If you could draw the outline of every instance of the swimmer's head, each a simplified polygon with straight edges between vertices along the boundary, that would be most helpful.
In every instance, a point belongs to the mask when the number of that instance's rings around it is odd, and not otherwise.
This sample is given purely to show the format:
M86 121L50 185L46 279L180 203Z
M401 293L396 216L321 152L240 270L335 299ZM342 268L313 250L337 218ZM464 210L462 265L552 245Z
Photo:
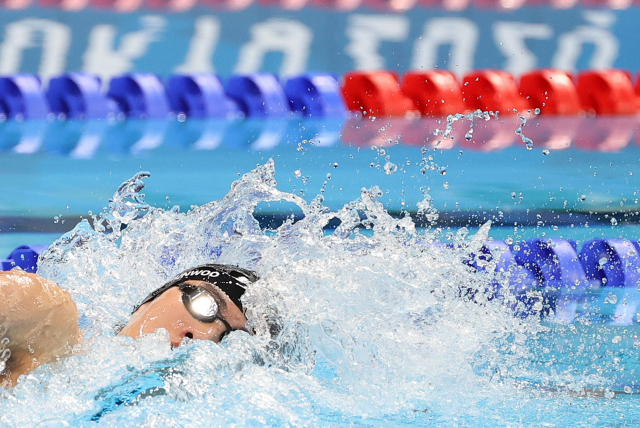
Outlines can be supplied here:
M259 279L253 272L232 266L211 264L207 264L184 271L166 284L150 294L134 310L131 318L119 334L135 338L162 328L168 330L173 346L178 346L185 337L219 342L229 332L235 330L246 330L246 319L241 299L248 285Z

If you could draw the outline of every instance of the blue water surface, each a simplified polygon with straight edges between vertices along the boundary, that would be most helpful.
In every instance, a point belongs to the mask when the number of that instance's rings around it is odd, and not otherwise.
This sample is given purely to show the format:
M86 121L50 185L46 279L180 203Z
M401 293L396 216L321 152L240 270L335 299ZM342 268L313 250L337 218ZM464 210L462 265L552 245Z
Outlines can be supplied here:
M108 235L85 222L59 240L42 256L40 273L69 291L79 307L86 342L73 357L37 370L13 390L0 392L0 422L8 427L109 426L328 426L347 427L410 426L635 426L640 420L638 405L638 324L623 326L585 322L562 325L537 316L521 317L499 299L487 299L483 293L496 279L492 273L475 272L462 262L468 250L490 238L521 240L536 237L557 237L582 242L597 237L619 237L637 240L638 147L633 143L615 151L597 152L573 147L544 153L541 146L527 151L521 143L488 152L468 146L443 150L391 141L384 144L346 144L338 138L312 143L297 136L277 140L252 136L252 128L235 129L223 140L205 147L178 137L141 138L139 126L119 123L88 156L63 132L31 153L17 153L15 143L7 143L0 159L3 183L0 218L45 218L56 224L103 213L105 221L128 227ZM150 291L182 269L213 259L222 263L237 263L256 270L263 278L247 297L257 336L235 332L221 344L193 341L172 350L162 332L134 341L115 336L115 326L127 320L132 307ZM457 214L470 220L413 230L412 223L387 215L433 205L443 218ZM145 181L148 207L135 204L115 191L121 183L142 169L152 173ZM1 230L0 251L8 252L16 244L51 244L61 233L13 232ZM260 212L304 213L304 218L265 233L252 219L253 210ZM278 319L283 330L274 340L267 334L266 319ZM340 228L325 229L331 216L341 218ZM489 231L477 227L489 218L499 223ZM461 248L441 248L432 243L449 240ZM590 212L603 214L583 221Z

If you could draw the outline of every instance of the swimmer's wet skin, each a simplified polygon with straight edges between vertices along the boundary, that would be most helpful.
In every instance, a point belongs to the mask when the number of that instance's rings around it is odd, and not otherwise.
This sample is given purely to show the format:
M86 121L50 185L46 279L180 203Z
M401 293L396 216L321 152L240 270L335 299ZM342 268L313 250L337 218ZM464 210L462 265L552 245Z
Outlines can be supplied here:
M48 363L70 354L74 346L82 340L82 334L78 326L78 314L76 306L68 292L37 275L17 270L0 272L0 323L4 338L9 340L6 348L11 352L5 368L0 374L0 387L11 387L16 384L19 376L30 372L40 365Z
M247 331L244 310L240 299L249 284L259 279L253 272L232 266L207 264L184 271L169 282L152 293L134 310L130 320L118 334L136 339L144 334L152 333L161 328L169 332L172 346L178 346L185 337L219 342L228 333L235 330ZM39 276L21 271L0 272L0 331L9 341L7 347L11 354L0 374L0 387L11 387L16 384L19 376L28 373L39 366L70 354L74 346L82 341L82 333L78 326L78 314L77 309L68 292Z

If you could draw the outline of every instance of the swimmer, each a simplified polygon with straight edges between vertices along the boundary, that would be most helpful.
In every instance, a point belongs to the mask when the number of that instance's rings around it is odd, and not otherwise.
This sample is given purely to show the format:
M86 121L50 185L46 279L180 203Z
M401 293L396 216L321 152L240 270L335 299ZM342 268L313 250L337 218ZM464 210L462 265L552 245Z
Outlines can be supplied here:
M207 340L220 342L226 334L236 330L248 331L241 298L249 284L259 279L253 272L233 266L208 264L186 270L145 298L133 311L131 318L118 334L136 339L143 335L161 329L168 330L172 347L179 346L184 338ZM78 314L76 306L68 293L55 284L35 274L14 270L0 273L0 336L9 340L6 346L10 355L0 347L0 387L14 387L20 376L28 373L40 365L48 363L71 354L73 347L82 341L82 333L78 325Z

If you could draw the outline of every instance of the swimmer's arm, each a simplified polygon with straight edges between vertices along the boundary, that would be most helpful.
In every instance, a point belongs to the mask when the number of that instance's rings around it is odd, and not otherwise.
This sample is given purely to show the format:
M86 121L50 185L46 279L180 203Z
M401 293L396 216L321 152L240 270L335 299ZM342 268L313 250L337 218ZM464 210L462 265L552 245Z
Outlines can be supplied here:
M6 361L6 366L0 374L0 387L10 387L15 385L20 375L29 373L37 367L69 354L74 346L82 340L82 334L78 327L78 314L75 304L68 293L55 284L37 275L15 270L0 273L0 334L10 342L4 347L10 351L10 356Z

